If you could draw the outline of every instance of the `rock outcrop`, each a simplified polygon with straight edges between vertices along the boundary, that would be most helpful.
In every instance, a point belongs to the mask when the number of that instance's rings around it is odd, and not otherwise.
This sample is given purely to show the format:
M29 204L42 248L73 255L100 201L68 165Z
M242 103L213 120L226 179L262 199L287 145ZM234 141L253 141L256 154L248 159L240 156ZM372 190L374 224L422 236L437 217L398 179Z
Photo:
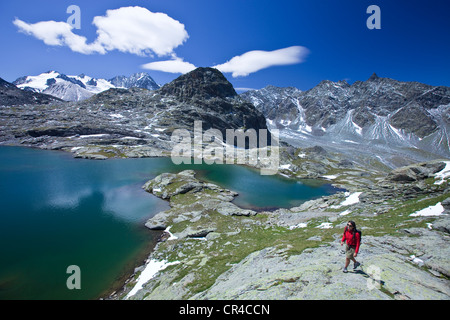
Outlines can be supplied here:
M432 177L437 173L445 168L446 163L442 161L434 161L430 162L426 162L412 165L395 169L388 174L385 180L396 182L404 183L417 182Z
M49 104L53 104L58 102L62 102L62 100L58 98L54 97L50 95L40 93L28 91L24 91L18 88L13 84L6 81L0 78L0 107L7 106L30 105Z
M257 214L254 211L240 208L231 203L237 193L220 187L214 184L199 181L195 177L195 172L191 170L186 170L176 174L168 173L164 173L146 183L143 187L147 192L150 192L159 197L170 201L171 209L157 214L146 222L146 227L153 230L164 230L175 222L189 221L194 222L214 212L226 216L251 216ZM182 231L180 237L201 237L200 235L206 236L205 229L194 229L196 230ZM208 229L211 233L214 229ZM180 195L186 195L181 198Z

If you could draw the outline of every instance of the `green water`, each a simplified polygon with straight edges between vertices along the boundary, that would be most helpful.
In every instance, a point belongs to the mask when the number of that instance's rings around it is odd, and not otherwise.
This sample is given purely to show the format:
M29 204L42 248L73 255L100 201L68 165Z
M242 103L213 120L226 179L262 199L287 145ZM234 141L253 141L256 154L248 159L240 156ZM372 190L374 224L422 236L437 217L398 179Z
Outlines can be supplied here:
M198 170L198 176L240 193L234 202L240 206L255 208L292 207L312 198L334 193L335 189L328 185L310 186L277 176L260 176L259 171L240 166L220 165L174 165L169 158L129 159L113 159L102 161L75 159L68 153L16 147L0 147L0 299L94 299L109 292L111 288L118 285L149 252L157 234L148 230L143 226L146 220L158 212L168 208L168 203L142 190L141 186L148 180L163 172L176 172L186 169ZM69 290L65 284L69 275L66 271L69 265L78 265L81 271L81 290Z

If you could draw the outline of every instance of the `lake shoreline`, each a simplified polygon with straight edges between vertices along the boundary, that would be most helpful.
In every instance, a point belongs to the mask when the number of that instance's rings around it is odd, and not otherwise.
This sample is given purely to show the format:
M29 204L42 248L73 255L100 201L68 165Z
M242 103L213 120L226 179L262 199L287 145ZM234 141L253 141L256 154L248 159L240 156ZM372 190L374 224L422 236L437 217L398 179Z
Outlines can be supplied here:
M164 233L163 231L151 230L146 228L149 234L148 244L142 249L140 251L135 258L130 261L124 269L111 286L106 289L96 297L91 300L111 300L111 297L125 290L128 283L133 277L136 273L136 270L142 267L146 262Z

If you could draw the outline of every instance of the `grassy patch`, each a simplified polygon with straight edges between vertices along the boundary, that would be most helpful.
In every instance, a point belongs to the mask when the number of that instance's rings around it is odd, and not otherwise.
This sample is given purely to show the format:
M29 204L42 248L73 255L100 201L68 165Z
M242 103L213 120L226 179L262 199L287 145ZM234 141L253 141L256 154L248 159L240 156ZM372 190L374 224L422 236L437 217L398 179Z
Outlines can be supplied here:
M379 236L387 234L394 235L399 235L398 230L402 229L418 227L427 228L426 224L434 221L437 217L410 217L411 214L417 211L436 204L444 200L450 196L450 194L445 194L431 198L424 196L420 196L417 198L406 201L399 205L394 209L384 214L375 216L371 219L364 221L363 226L368 228L365 234L376 236Z

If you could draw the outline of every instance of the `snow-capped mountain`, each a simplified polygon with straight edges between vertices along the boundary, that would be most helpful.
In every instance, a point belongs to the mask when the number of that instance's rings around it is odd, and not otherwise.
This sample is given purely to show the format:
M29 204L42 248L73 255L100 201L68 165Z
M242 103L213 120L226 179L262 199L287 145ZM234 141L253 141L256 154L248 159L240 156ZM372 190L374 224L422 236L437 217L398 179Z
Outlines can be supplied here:
M129 77L121 76L115 77L109 80L98 78L93 78L84 74L76 76L68 76L55 71L49 71L36 76L26 76L19 78L13 82L17 87L26 90L35 92L44 93L54 96L67 101L79 101L87 99L96 94L112 88L126 88L137 87L152 90L160 88L151 77L146 73L137 73Z
M268 128L280 128L280 135L290 143L299 146L319 145L340 151L344 149L353 150L353 154L367 151L380 157L389 166L398 165L394 159L400 152L415 160L425 160L433 155L450 157L450 140L448 136L450 129L450 87L432 86L416 82L403 82L387 78L381 78L374 74L368 80L355 82L351 85L344 81L335 82L324 80L310 90L301 92L292 88L277 88L270 85L264 89L244 92L241 97L255 105L266 116Z
M144 88L150 90L155 90L161 88L147 73L143 72L134 74L129 77L121 76L117 76L109 80L111 84L118 88L129 88L133 87Z

